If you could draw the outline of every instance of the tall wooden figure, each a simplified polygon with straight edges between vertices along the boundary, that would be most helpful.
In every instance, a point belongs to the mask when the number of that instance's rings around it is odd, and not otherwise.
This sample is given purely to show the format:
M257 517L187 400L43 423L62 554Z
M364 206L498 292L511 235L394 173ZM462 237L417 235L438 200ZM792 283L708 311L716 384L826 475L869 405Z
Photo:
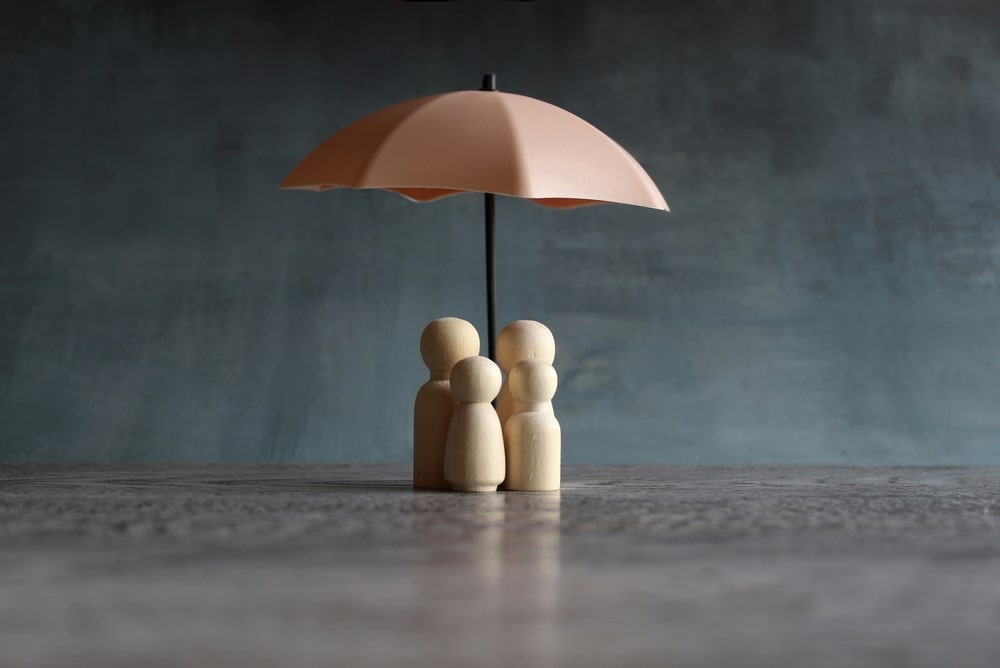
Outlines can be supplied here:
M448 489L449 485L444 477L444 453L448 430L453 413L458 404L451 391L449 377L453 366L460 360L479 353L480 345L479 335L472 324L462 319L449 317L435 320L428 324L421 335L420 350L423 361L430 371L430 378L419 390L416 396L414 410L413 465L413 486L419 488Z
M444 476L454 490L468 492L494 492L505 477L505 455L502 429L496 412L490 402L496 397L501 387L502 377L498 366L486 357L469 357L456 363L450 375L452 393L460 403L454 412L447 436L444 461Z
M552 365L555 355L555 342L551 331L542 323L530 320L519 320L510 323L502 329L497 338L496 351L497 361L502 370L509 375L516 364L526 359L537 359ZM501 421L504 425L514 411L514 400L510 393L509 381L504 384L497 402L497 412Z
M558 379L555 369L549 364L540 360L524 360L513 367L508 378L508 385L515 401L514 413L508 420L504 428L506 451L506 474L505 489L513 491L555 491L561 487L561 428L554 414L551 401L556 391Z

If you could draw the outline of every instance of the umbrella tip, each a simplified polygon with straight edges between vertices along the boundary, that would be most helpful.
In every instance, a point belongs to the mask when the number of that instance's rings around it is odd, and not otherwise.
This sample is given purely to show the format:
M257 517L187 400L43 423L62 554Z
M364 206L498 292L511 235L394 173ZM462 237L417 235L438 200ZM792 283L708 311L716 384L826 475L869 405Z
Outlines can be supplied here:
M495 73L489 72L483 75L482 84L480 90L485 91L496 91L496 77Z

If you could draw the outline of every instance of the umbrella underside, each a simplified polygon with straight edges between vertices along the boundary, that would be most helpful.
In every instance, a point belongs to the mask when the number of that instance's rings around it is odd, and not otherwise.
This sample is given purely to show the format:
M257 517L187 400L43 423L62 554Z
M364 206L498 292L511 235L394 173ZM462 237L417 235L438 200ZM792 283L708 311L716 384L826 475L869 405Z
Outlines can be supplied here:
M357 187L333 185L318 185L316 186L308 186L286 187L286 189L296 189L323 192L328 190L344 188L361 189L377 189L390 191L402 196L411 201L422 203L435 201L455 195L481 193L481 191L439 188L392 187L378 186ZM605 200L558 197L519 197L523 199L527 199L547 208L560 209L567 209L612 203ZM496 193L494 194L509 195L506 193Z

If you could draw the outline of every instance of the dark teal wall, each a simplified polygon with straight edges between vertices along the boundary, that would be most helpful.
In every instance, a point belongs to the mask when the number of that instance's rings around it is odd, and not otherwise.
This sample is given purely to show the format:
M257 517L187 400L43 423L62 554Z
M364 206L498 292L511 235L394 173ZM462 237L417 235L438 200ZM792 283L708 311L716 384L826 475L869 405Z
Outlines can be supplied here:
M616 206L555 213L515 199L498 201L499 320L542 319L556 332L561 389L556 398L567 462L1000 463L1000 6L991 1L807 2L350 3L5 2L0 10L0 461L407 461L413 395L426 376L416 349L420 330L433 317L458 314L483 327L481 201L472 195L420 206L380 192L280 193L275 186L306 152L332 132L367 112L409 97L478 86L482 71L497 70L500 88L546 99L591 121L631 151L665 192L673 214Z

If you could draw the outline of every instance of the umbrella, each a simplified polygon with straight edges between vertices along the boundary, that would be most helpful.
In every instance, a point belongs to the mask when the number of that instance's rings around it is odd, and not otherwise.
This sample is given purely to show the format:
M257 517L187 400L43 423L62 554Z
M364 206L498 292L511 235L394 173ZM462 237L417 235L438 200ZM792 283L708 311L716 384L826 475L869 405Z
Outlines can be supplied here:
M565 110L535 98L497 91L494 74L485 74L480 90L458 91L408 100L377 111L340 130L309 153L283 181L280 188L322 191L339 187L388 189L419 203L467 192L484 193L489 357L495 359L495 289L493 251L496 194L525 198L551 208L567 208L606 203L623 203L668 211L668 205L648 174L627 151L591 124Z

